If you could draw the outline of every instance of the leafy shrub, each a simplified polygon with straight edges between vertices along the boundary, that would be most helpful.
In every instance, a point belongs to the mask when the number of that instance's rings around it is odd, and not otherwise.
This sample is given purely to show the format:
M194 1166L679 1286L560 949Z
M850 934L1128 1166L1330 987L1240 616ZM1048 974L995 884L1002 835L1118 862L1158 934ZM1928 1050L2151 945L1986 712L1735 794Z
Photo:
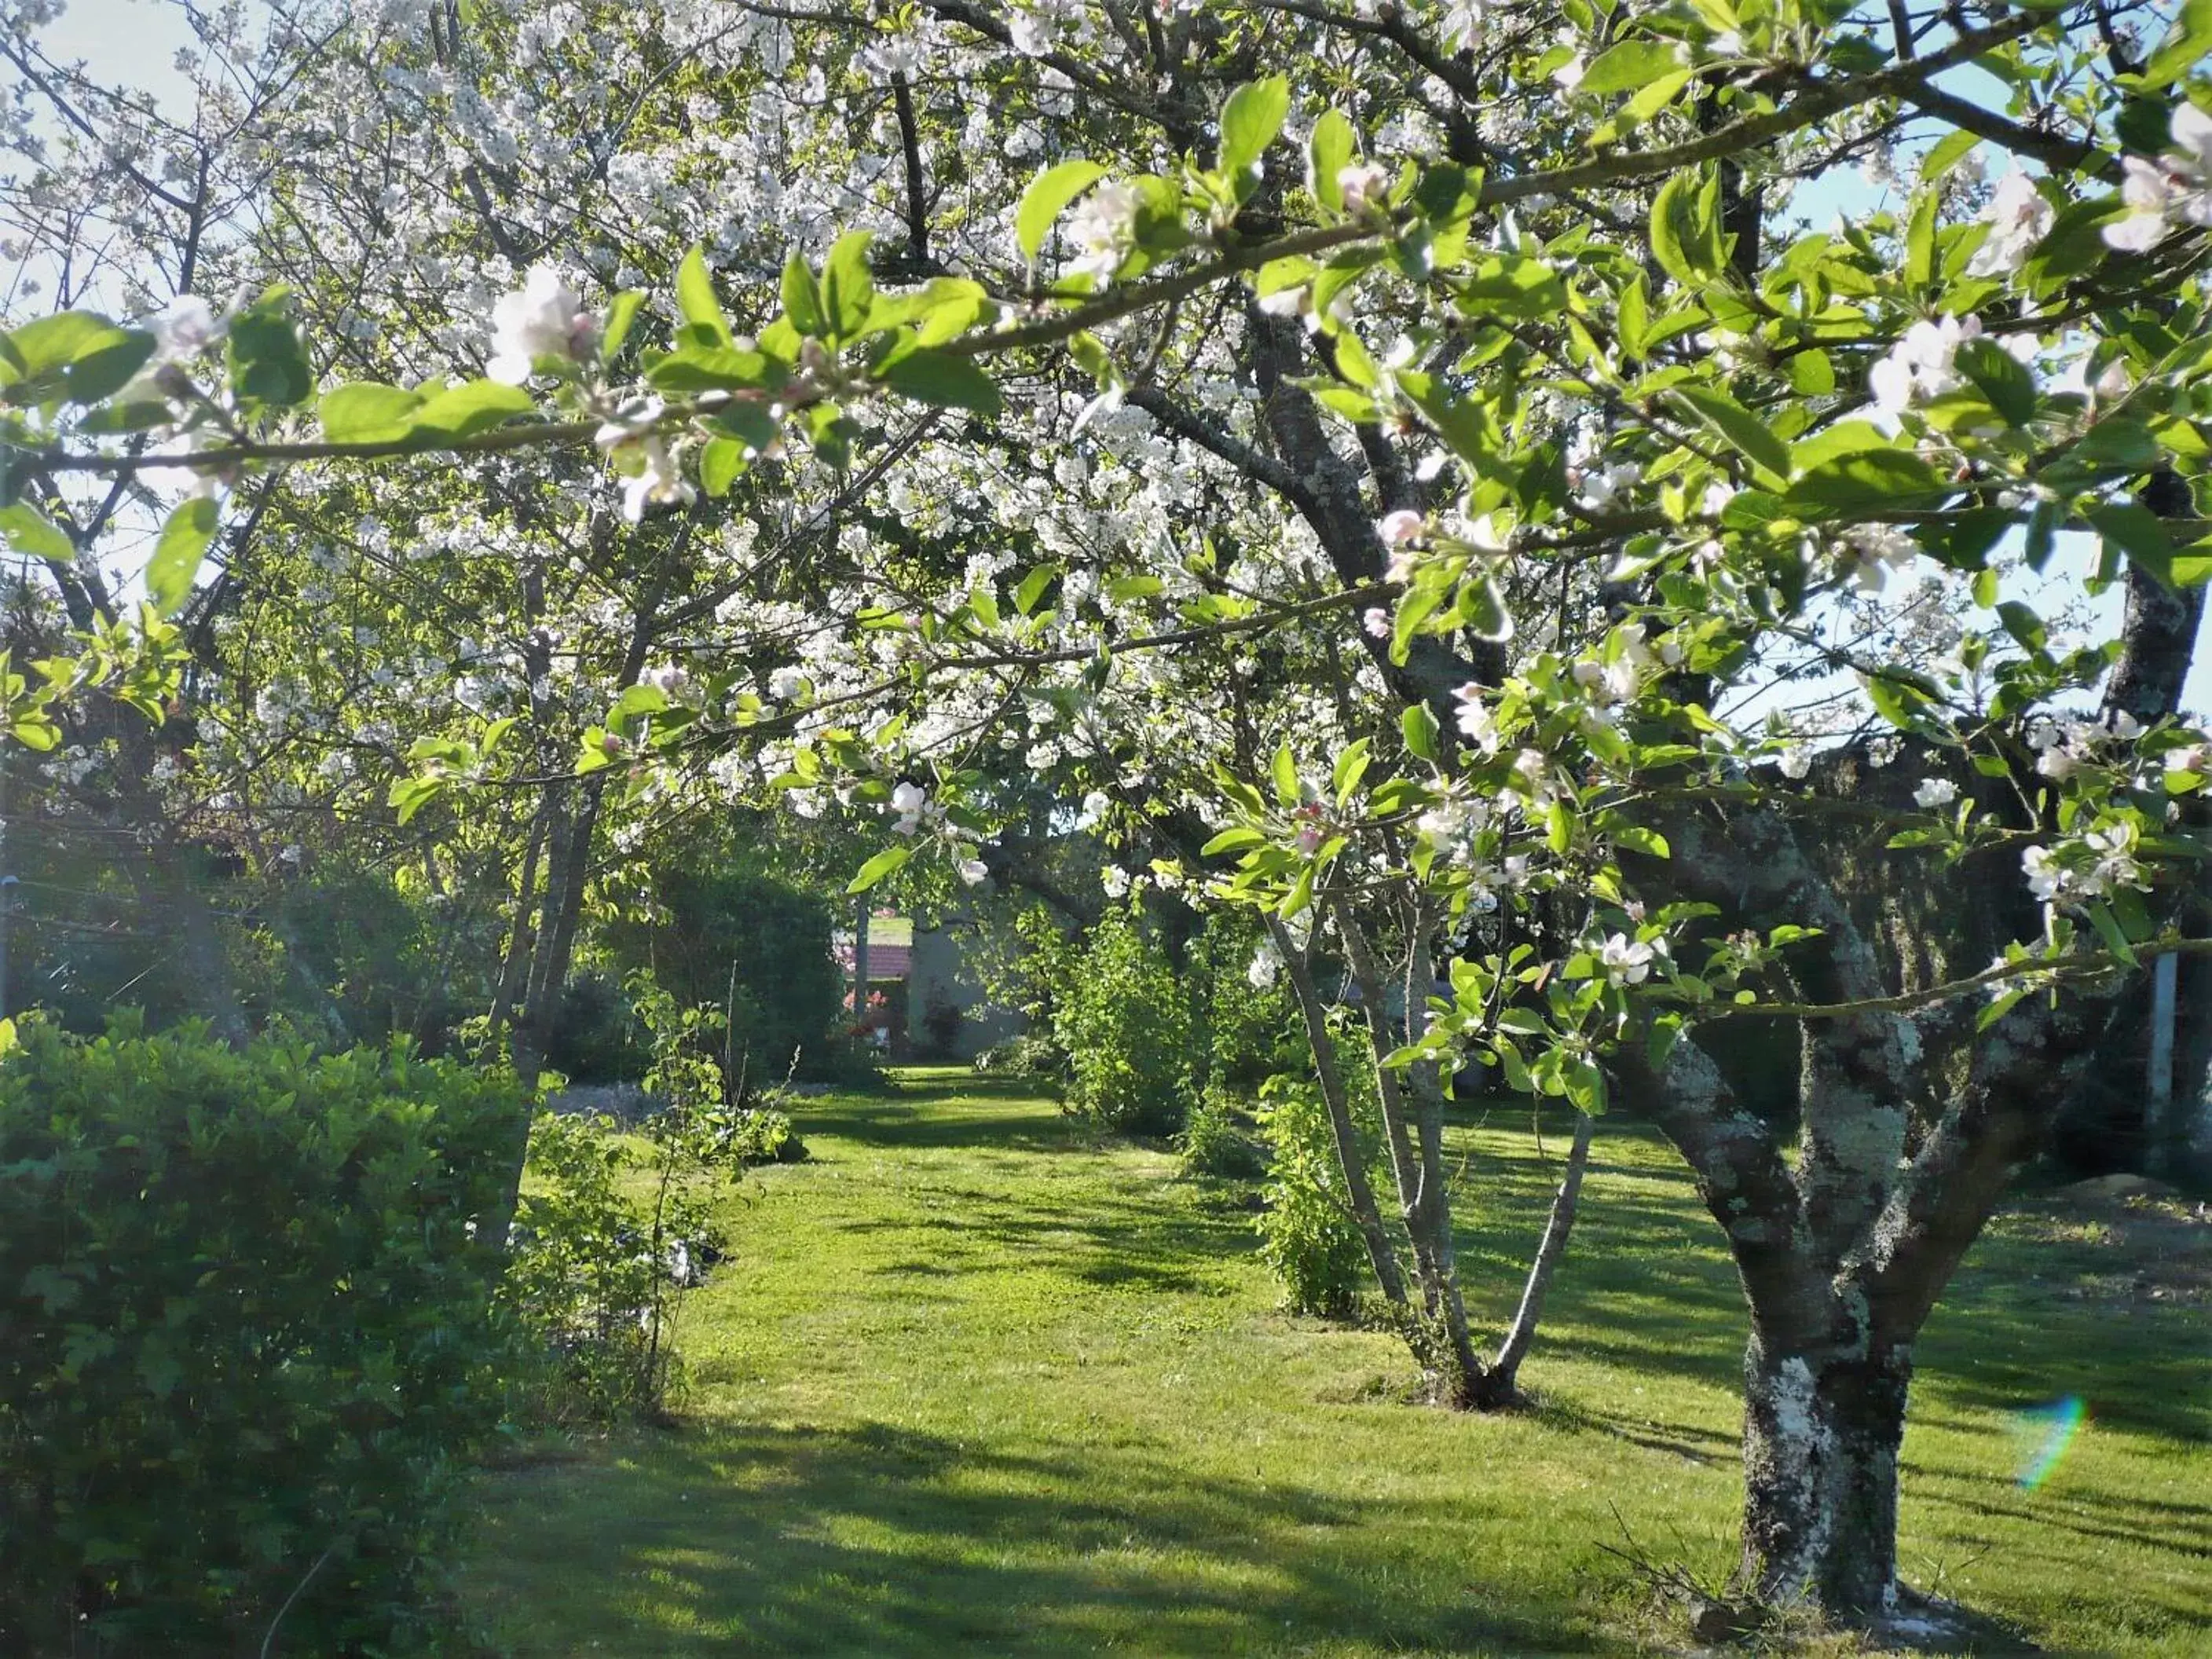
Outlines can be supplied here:
M623 986L604 972L586 970L572 977L561 991L557 1012L547 1037L544 1065L580 1085L606 1085L634 1080L647 1061L647 1050L636 1015Z
M1297 1313L1340 1319L1352 1313L1368 1269L1364 1245L1351 1212L1327 1109L1316 1082L1285 1074L1263 1085L1262 1127L1272 1139L1273 1153L1265 1194L1268 1206L1258 1218L1261 1256L1284 1288L1285 1304Z
M810 1155L787 1114L771 1104L759 1103L733 1114L728 1133L730 1153L744 1164L805 1162Z
M1069 1061L1068 1109L1120 1133L1164 1135L1181 1128L1192 1085L1190 1016L1187 996L1163 952L1127 911L1112 911L1095 929L1081 963L1054 1011L1054 1038Z
M176 1653L251 1648L280 1614L286 1652L417 1650L430 1639L424 1607L453 1517L449 1501L459 1462L497 1424L502 1343L491 1297L498 1259L474 1240L474 1218L498 1207L501 1150L522 1108L514 1080L418 1059L402 1044L321 1057L281 1040L232 1049L189 1025L149 1039L123 1022L94 1042L32 1023L0 1066L0 1649Z
M828 902L751 866L758 854L740 844L694 853L652 871L653 906L647 915L612 924L607 930L608 946L617 960L633 969L646 966L681 1004L727 1010L725 1041L731 1073L758 1085L791 1073L822 1080L854 1081L871 1070L866 1056L840 1034L846 981L832 954L833 912Z
M1306 1034L1287 980L1278 973L1256 982L1250 969L1267 935L1244 912L1222 908L1211 915L1191 946L1190 963L1200 1023L1200 1047L1206 1064L1205 1084L1251 1095L1273 1074L1302 1069L1309 1063Z
M1219 1090L1210 1090L1191 1113L1180 1139L1182 1169L1187 1175L1224 1180L1249 1180L1266 1173L1267 1160L1263 1149L1243 1127L1249 1118L1232 1097Z
M1012 1036L980 1051L972 1064L978 1073L1030 1079L1055 1085L1064 1085L1068 1071L1067 1058L1048 1035L1031 1032Z
M601 1423L664 1417L682 1375L673 1336L684 1294L721 1252L709 1215L718 1182L736 1176L750 1163L805 1155L781 1111L733 1104L720 1051L726 1014L714 1006L684 1006L642 970L623 988L653 1048L644 1089L664 1103L628 1134L609 1116L542 1115L533 1126L503 1298L530 1339L533 1358L519 1393L524 1414L535 1421Z
M967 1018L960 1007L946 1000L938 1000L931 1002L923 1012L921 1022L932 1054L940 1058L947 1058L955 1055Z
M529 1340L530 1361L520 1368L516 1390L517 1413L527 1421L544 1423L601 1423L657 1419L665 1413L681 1376L672 1336L683 1291L696 1277L713 1246L703 1204L689 1183L659 1185L649 1213L627 1191L649 1153L605 1116L544 1115L532 1127L525 1188L514 1230L511 1261L500 1293Z

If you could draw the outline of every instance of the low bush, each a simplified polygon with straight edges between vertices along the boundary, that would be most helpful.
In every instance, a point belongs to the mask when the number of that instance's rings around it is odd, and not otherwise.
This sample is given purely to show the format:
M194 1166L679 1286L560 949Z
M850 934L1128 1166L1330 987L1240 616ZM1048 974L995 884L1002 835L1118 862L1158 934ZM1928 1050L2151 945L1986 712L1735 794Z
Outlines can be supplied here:
M1069 1057L1068 1109L1113 1132L1146 1135L1169 1135L1182 1128L1191 1091L1193 1049L1188 1000L1162 949L1146 935L1138 917L1120 910L1110 912L1094 931L1080 964L1054 1009L1054 1042Z
M700 1274L716 1249L696 1182L673 1180L666 1147L627 1134L605 1116L543 1115L532 1126L525 1189L515 1220L510 1264L500 1292L526 1340L514 1376L514 1403L518 1418L531 1425L604 1424L664 1417L682 1376L673 1338L683 1292ZM643 1203L631 1191L641 1177L653 1183Z
M1179 1139L1182 1165L1186 1175L1219 1180L1251 1180L1266 1173L1267 1162L1265 1150L1247 1129L1250 1116L1233 1097L1217 1089L1209 1091L1190 1115Z
M513 1079L421 1060L402 1044L319 1057L286 1040L231 1048L191 1026L149 1038L125 1024L90 1042L31 1023L0 1068L0 1652L189 1653L253 1650L280 1618L283 1652L422 1651L460 1463L498 1422L505 1344L493 1299L498 1258L475 1238L476 1218L500 1206L501 1158L521 1103Z
M1310 1065L1307 1037L1286 978L1277 972L1255 971L1255 960L1270 961L1265 931L1245 912L1224 908L1211 914L1191 945L1189 972L1200 1021L1198 1048L1206 1063L1205 1084L1249 1097L1271 1075Z
M1344 1318L1352 1312L1369 1270L1364 1245L1352 1215L1328 1115L1317 1083L1285 1073L1263 1085L1261 1124L1273 1146L1265 1196L1267 1205L1256 1221L1261 1242L1260 1255L1283 1287L1285 1304L1293 1312L1328 1318Z
M978 1073L1034 1080L1057 1087L1065 1085L1068 1069L1067 1058L1047 1034L1025 1032L993 1044L977 1053L972 1066Z
M530 1423L655 1421L665 1418L683 1372L673 1338L684 1293L721 1253L710 1212L720 1192L752 1164L805 1157L787 1116L761 1095L751 1107L733 1103L724 1055L725 1011L709 1005L684 1006L642 970L623 987L651 1048L644 1093L658 1108L628 1127L602 1115L544 1113L533 1124L502 1299L527 1339L515 1389L519 1415Z

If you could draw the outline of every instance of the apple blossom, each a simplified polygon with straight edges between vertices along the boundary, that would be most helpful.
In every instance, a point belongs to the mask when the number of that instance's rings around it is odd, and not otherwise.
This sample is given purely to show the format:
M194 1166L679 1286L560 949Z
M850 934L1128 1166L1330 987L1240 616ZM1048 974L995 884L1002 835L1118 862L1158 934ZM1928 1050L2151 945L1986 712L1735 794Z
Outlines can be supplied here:
M522 288L502 296L492 308L492 354L485 369L489 378L518 386L529 381L538 357L576 357L587 347L596 330L595 321L554 267L540 264L531 268Z

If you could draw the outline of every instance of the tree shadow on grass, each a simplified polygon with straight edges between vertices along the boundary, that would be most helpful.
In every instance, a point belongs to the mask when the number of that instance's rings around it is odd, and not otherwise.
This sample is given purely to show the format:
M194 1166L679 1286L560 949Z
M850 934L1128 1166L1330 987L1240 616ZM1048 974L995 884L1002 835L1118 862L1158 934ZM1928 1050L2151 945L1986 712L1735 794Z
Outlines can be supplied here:
M1082 1449L1048 1457L998 1454L878 1423L838 1430L720 1425L630 1444L634 1454L584 1466L534 1468L485 1477L486 1529L478 1538L478 1600L517 1658L582 1650L585 1631L616 1652L933 1655L971 1651L1063 1654L1118 1646L1164 1656L1265 1649L1287 1628L1385 1651L1534 1654L1596 1651L1589 1636L1516 1589L1460 1574L1407 1575L1372 1542L1424 1520L1278 1483L1200 1477L1139 1454ZM587 1480L589 1506L562 1488ZM1411 1586L1458 1583L1443 1595ZM1378 1576L1399 1587L1378 1598Z
M804 1139L832 1138L878 1151L967 1149L1028 1153L1080 1154L1100 1152L1106 1145L1076 1122L1039 1110L956 1109L938 1100L842 1100L795 1113L793 1125Z
M1027 1200L979 1186L932 1184L925 1191L930 1207L897 1215L858 1218L843 1224L847 1233L910 1237L920 1257L956 1244L964 1256L996 1266L1036 1267L1069 1278L1106 1286L1130 1285L1167 1293L1210 1292L1218 1288L1217 1265L1249 1254L1255 1243L1249 1219L1139 1195L1127 1198L1100 1194L1095 1188L1055 1193L1049 1186Z

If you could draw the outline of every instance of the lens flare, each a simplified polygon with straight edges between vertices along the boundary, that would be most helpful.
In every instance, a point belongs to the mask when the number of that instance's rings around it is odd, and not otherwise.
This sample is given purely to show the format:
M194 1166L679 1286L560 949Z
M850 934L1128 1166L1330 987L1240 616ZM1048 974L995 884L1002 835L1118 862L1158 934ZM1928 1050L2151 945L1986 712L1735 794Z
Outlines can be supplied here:
M2053 1403L2018 1413L2013 1427L2020 1454L2019 1486L2029 1492L2037 1489L2051 1475L2087 1423L2088 1416L2086 1402L2077 1395L2068 1395Z

